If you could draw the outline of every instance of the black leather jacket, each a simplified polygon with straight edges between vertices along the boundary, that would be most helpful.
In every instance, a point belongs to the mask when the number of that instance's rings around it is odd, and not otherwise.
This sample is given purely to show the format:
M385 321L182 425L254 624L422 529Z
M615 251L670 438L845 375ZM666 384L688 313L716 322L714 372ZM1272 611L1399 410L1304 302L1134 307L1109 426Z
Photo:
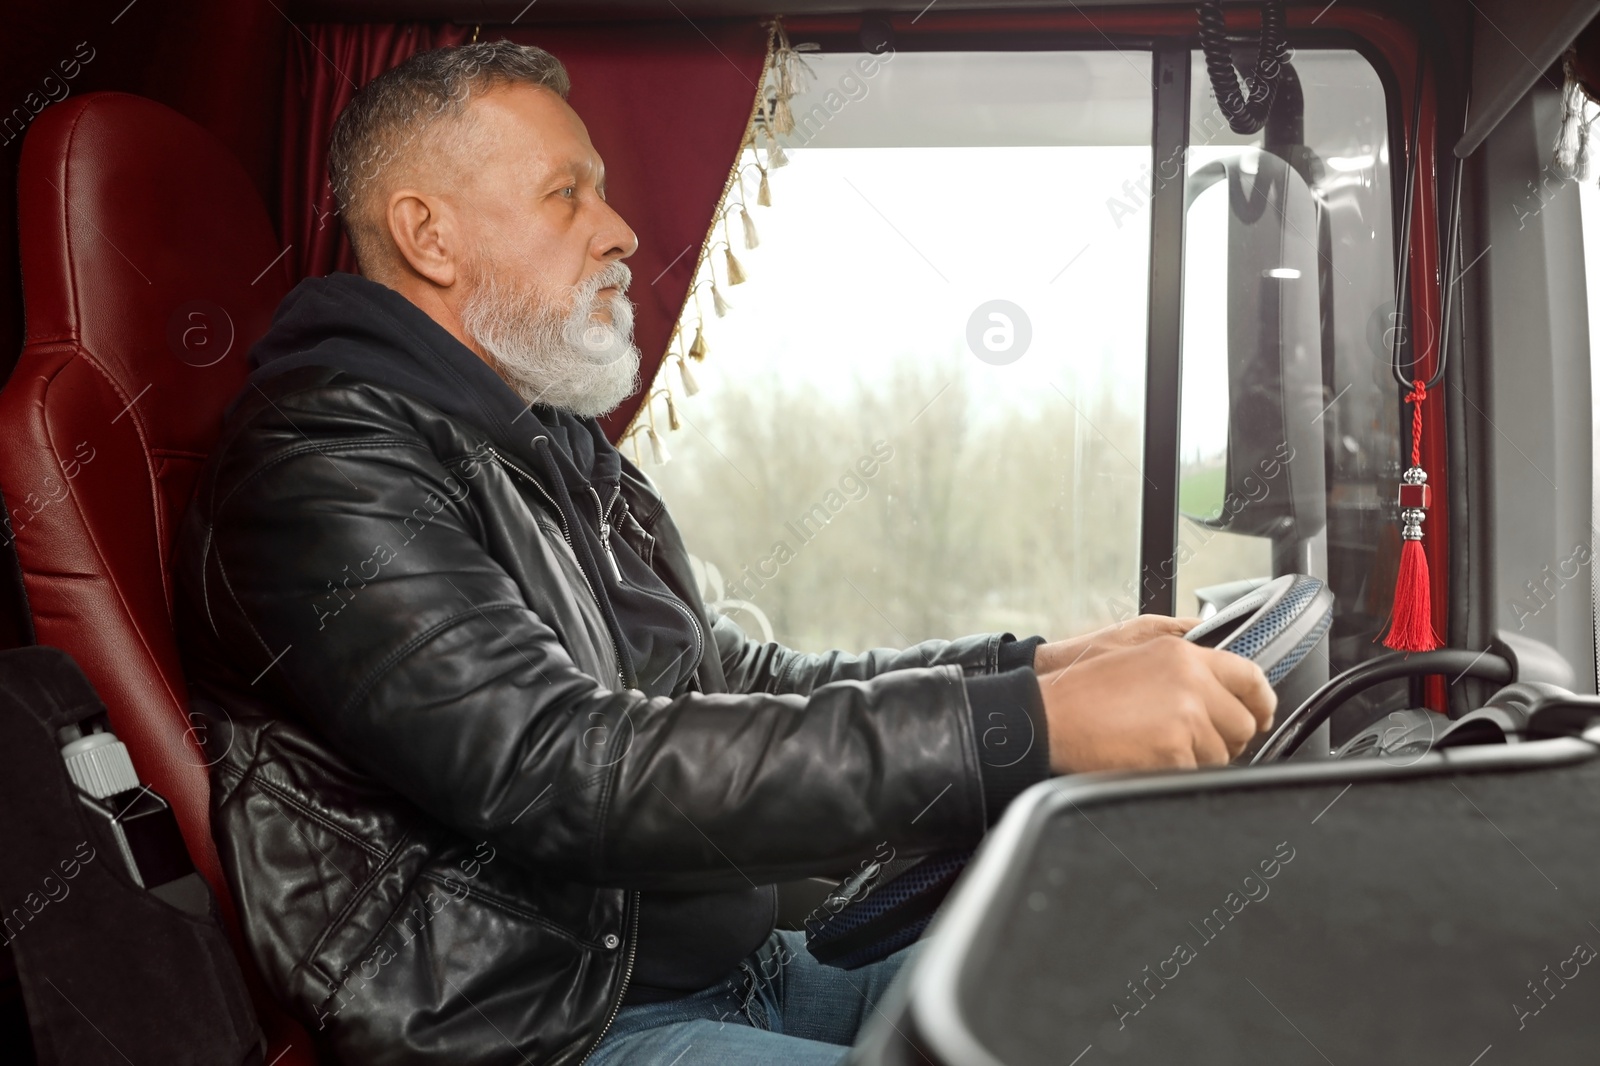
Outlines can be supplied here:
M859 654L806 654L749 639L735 623L704 610L681 537L649 482L624 460L616 537L689 606L703 643L698 665L673 694L653 696L619 685L618 652L548 485L475 426L411 396L322 366L292 370L245 389L202 476L175 550L175 611L195 709L213 767L213 830L253 955L273 991L346 1063L580 1063L605 1032L630 978L640 890L727 889L844 869L888 839L902 855L975 843L991 819L965 678L995 672L1002 634Z

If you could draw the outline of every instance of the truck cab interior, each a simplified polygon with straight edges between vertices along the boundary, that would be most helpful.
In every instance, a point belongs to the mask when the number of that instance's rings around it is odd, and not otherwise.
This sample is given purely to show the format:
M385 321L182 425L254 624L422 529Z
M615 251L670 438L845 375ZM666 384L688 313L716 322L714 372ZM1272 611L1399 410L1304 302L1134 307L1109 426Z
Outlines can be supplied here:
M863 1063L1579 1062L1600 1037L1584 970L1600 942L1600 710L1594 526L1600 235L1600 4L1573 0L1233 0L1195 5L1044 0L96 0L69 6L24 0L0 17L0 268L0 790L1 1044L6 1062L334 1063L313 1025L273 997L249 955L212 836L210 761L191 710L171 617L173 532L279 300L303 278L357 269L327 177L328 133L357 88L428 48L505 38L555 53L607 171L608 198L640 238L631 265L642 385L602 425L658 486L690 543L704 600L758 638L808 650L881 648L986 630L1061 637L1152 613L1209 619L1195 636L1261 662L1280 697L1274 732L1226 770L1056 779L1027 793L913 912L851 907L904 898L906 862L783 886L783 920L859 955L885 923L914 921L931 941L849 1061ZM60 749L92 718L124 743L138 788L175 819L172 887L136 905L73 846L86 816Z

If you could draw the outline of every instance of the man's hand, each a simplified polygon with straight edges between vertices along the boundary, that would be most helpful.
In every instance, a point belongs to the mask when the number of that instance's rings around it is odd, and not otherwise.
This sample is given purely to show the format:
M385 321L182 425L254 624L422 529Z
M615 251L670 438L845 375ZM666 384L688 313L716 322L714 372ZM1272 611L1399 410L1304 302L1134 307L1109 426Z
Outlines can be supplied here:
M1198 618L1175 618L1167 616L1146 614L1077 637L1041 644L1036 650L1033 664L1036 673L1041 675L1065 668L1093 656L1109 651L1136 646L1161 636L1182 636L1201 622Z
M1253 736L1270 728L1277 698L1259 667L1237 654L1196 645L1174 635L1163 635L1132 646L1085 655L1071 666L1038 676L1049 727L1051 769L1056 773L1112 769L1155 769L1223 765L1244 749Z

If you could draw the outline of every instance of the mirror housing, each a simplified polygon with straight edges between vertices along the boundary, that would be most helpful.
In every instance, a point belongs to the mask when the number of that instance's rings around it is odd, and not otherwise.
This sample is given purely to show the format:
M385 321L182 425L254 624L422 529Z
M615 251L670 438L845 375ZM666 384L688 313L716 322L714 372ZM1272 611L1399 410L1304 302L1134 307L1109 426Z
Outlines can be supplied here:
M1323 530L1326 520L1324 433L1325 396L1320 273L1322 259L1320 209L1307 183L1285 160L1267 151L1247 150L1196 169L1186 184L1186 210L1209 187L1223 181L1227 189L1227 371L1229 399L1226 465L1222 496L1214 513L1187 515L1210 529L1282 540L1307 540Z

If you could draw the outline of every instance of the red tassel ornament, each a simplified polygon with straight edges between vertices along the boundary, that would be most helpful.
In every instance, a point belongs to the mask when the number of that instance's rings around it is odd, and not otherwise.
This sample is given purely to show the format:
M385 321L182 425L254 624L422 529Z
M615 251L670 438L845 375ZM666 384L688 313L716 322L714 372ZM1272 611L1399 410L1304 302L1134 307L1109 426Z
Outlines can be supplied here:
M1403 474L1399 492L1403 544L1388 632L1382 642L1386 647L1403 652L1418 652L1434 650L1442 645L1432 625L1431 579L1427 559L1422 546L1422 527L1431 499L1425 471L1420 466L1422 406L1427 388L1419 380L1405 398L1413 405L1411 465Z

